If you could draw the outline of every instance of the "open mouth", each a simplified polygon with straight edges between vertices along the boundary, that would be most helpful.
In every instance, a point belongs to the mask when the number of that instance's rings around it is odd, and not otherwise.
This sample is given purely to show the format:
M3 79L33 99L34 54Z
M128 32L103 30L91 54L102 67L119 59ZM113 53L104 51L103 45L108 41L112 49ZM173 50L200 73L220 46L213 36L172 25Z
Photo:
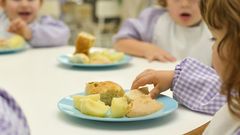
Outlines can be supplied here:
M19 14L18 12L19 16L23 17L27 17L31 15L31 13L29 12L19 12Z
M191 14L187 13L181 13L180 16L183 17L191 17Z
M181 13L180 16L181 19L185 21L187 21L191 18L191 14L189 13Z

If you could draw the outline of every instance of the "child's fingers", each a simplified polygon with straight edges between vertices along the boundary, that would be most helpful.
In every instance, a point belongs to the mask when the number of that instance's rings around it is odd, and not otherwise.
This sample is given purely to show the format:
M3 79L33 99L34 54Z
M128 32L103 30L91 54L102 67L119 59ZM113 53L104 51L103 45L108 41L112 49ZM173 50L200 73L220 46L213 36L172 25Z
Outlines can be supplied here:
M148 69L142 72L136 77L134 81L136 81L141 78L145 76L146 75L152 74L150 73L155 71L156 70Z
M14 20L13 20L10 25L9 28L10 33L11 32L15 32L20 31L18 30L22 28L24 24L22 20L19 18Z
M153 84L154 83L153 80L154 79L153 75L149 74L151 75L148 74L134 81L133 82L131 88L132 89L136 89L140 87L141 86L145 86L147 84Z
M168 62L169 60L163 55L158 55L157 57L156 55L156 60L158 60L162 62Z
M160 88L160 84L157 84L150 92L151 99L152 97L153 99L157 97L160 93L161 92Z
M163 55L159 55L155 56L153 55L148 56L146 57L149 62L151 62L155 60L157 60L163 62L167 62L167 60Z
M11 23L8 30L9 32L13 32L17 31L18 27L18 22L16 21L15 21L11 22Z
M176 58L169 54L166 54L165 57L168 61L173 62L177 61L176 60Z

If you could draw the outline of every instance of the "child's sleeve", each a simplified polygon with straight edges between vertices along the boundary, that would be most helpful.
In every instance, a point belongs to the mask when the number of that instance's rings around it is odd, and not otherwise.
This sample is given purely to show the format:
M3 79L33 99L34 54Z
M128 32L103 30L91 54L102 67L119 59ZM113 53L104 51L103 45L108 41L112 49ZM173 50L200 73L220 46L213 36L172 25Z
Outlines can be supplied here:
M14 99L5 91L0 89L0 134L3 135L9 135L7 134L14 135L29 135L30 133L30 131L25 117L22 111Z
M44 16L40 18L40 20L30 25L30 26L32 30L32 38L29 42L29 44L33 47L47 47L60 46L67 45L70 36L70 32L68 27L61 21L60 20L56 20L49 16Z
M240 127L235 131L234 135L240 135Z
M113 37L113 42L115 42L121 39L135 39L140 41L151 42L152 38L153 32L154 27L160 15L166 11L163 9L151 7L152 8L148 8L142 11L139 17L135 19L131 18L132 19L127 19L122 25L120 29L117 34Z
M179 65L176 66L175 70L175 74L172 87L173 93L173 97L181 104L187 107L192 110L209 114L213 115L217 111L226 103L226 97L220 94L220 89L221 83L220 79L215 70L201 63L196 60L189 58L184 59Z

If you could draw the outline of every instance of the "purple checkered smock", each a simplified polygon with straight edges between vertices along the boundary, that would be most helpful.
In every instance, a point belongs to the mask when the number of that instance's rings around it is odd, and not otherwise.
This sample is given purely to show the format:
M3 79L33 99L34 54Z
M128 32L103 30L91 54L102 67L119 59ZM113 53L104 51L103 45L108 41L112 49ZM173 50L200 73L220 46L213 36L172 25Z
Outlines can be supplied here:
M30 133L30 131L25 117L21 109L14 99L5 91L1 89L0 90L0 135L29 135Z
M214 114L226 103L226 97L220 94L220 90L221 82L219 77L214 69L201 63L194 59L190 58L185 58L180 64L176 66L175 70L175 74L172 87L173 95L174 99L175 99L181 104L187 107L192 110L204 113L213 115Z

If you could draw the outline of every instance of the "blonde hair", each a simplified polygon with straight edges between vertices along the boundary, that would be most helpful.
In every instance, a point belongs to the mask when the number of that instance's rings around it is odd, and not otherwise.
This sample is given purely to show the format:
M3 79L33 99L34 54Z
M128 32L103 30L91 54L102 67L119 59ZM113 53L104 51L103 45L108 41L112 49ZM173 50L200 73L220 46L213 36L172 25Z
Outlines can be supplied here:
M0 0L0 7L1 5L1 4L5 4L6 0ZM43 0L40 0L41 5L43 2Z
M221 29L227 30L217 49L218 50L218 54L224 63L223 82L221 89L221 92L227 96L228 106L230 111L236 116L240 119L240 7L240 0L201 0L200 4L200 8L203 18L209 27L210 29L223 30ZM227 50L227 55L225 52L223 56L223 48Z
M163 7L166 7L167 5L167 4L166 0L157 0L157 3Z

